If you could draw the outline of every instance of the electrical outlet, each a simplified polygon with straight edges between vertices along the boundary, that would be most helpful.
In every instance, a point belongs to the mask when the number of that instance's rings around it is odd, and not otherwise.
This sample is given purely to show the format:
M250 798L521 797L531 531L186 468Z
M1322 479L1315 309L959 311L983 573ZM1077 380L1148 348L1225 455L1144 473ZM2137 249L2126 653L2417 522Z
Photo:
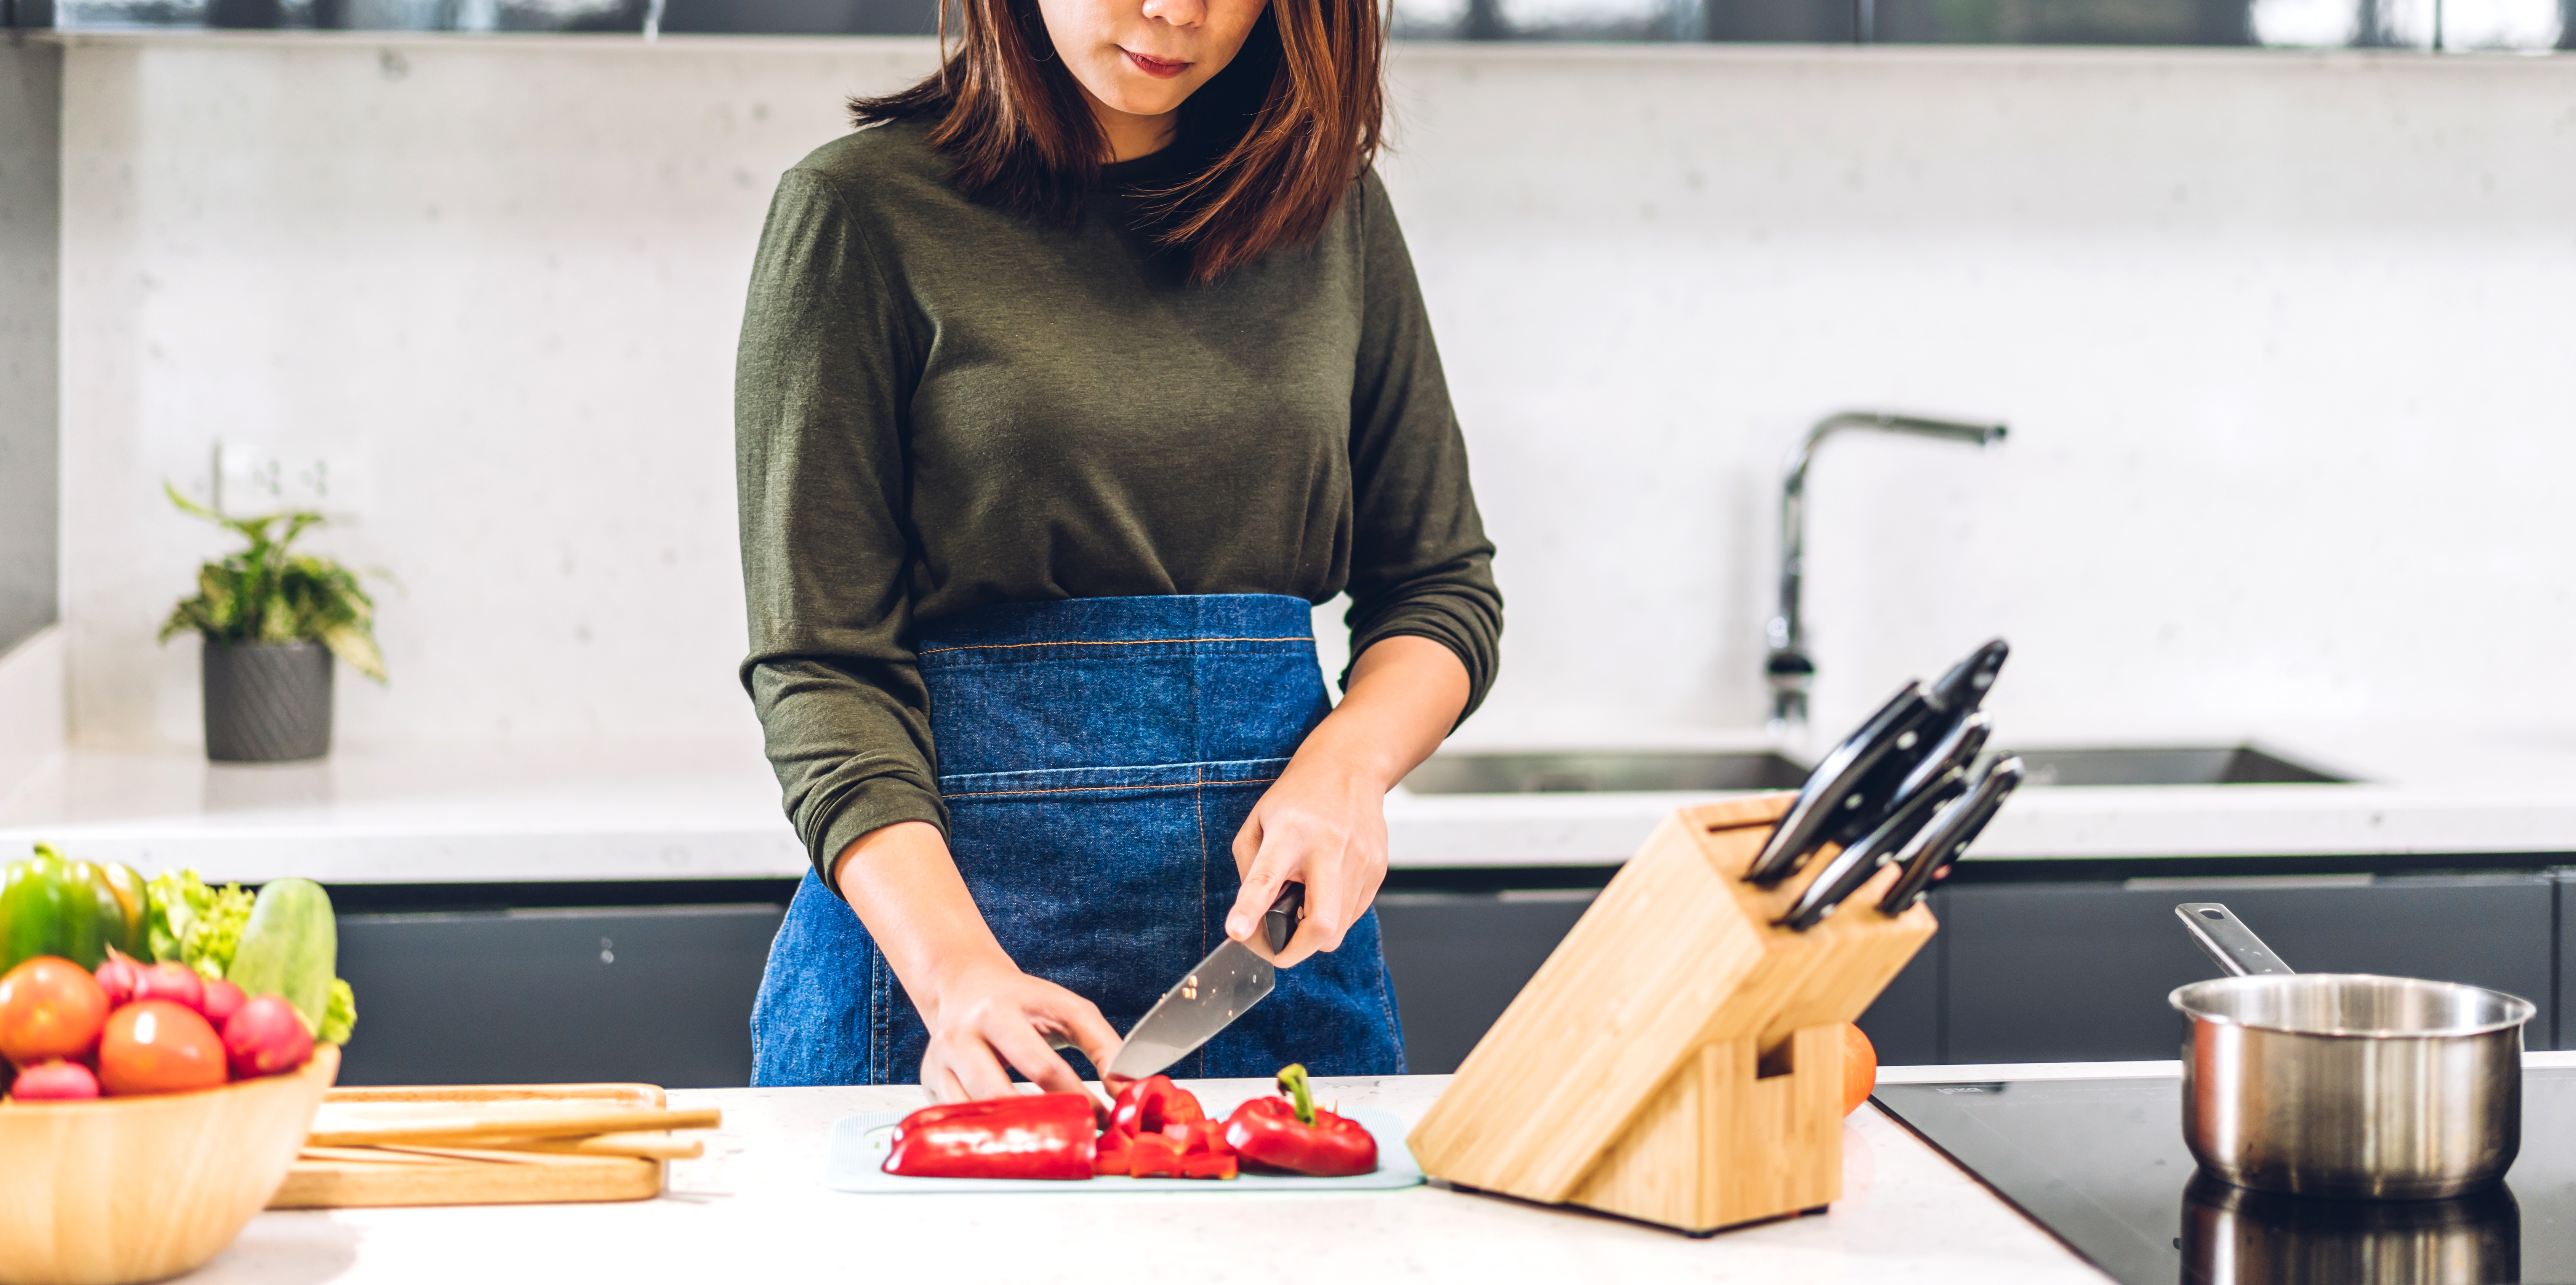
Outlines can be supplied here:
M336 521L348 521L362 505L366 471L353 456L290 454L252 443L218 442L214 448L215 509L228 516L239 517L289 510L319 510Z

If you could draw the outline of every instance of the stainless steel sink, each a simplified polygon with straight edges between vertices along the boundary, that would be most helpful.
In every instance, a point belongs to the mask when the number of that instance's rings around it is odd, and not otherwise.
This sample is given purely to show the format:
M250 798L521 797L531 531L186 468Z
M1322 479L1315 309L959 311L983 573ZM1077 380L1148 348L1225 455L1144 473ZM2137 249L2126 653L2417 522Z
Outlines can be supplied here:
M2033 786L2116 786L2349 783L2349 779L2250 745L2218 746L2014 749L1999 752L2021 755L2027 772L2026 784Z
M1607 752L1603 753L1439 754L1425 762L1403 781L1416 794L1482 794L1638 791L1712 791L1790 789L1802 784L1810 768L1775 751L1739 752Z
M1773 750L1732 752L1463 753L1435 755L1406 778L1404 785L1416 794L1486 794L1636 791L1716 791L1794 789L1803 783L1810 766ZM2342 783L2348 779L2251 745L2045 748L2002 751L2023 757L2031 786L2123 786Z

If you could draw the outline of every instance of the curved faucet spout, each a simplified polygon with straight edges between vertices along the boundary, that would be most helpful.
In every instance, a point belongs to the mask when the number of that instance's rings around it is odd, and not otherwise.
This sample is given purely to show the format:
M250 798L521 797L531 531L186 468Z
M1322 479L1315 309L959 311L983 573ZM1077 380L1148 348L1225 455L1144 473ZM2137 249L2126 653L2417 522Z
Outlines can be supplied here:
M1804 499L1807 472L1823 440L1840 431L1862 429L1926 437L1986 447L2001 443L2009 431L2003 423L1972 423L1882 412L1844 411L1829 416L1811 427L1784 463L1780 517L1780 563L1778 609L1766 626L1768 649L1764 671L1773 696L1770 724L1775 730L1807 721L1807 697L1816 669L1804 649L1801 608L1805 522Z

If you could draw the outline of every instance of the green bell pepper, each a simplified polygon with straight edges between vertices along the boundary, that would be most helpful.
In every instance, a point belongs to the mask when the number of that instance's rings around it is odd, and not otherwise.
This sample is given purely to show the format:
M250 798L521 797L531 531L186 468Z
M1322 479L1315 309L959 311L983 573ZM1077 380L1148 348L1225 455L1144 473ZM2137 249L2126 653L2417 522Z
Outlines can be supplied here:
M32 859L10 864L0 879L0 973L36 955L59 956L93 970L106 960L109 947L130 955L143 955L149 899L143 881L127 866L67 859L48 845L36 844Z

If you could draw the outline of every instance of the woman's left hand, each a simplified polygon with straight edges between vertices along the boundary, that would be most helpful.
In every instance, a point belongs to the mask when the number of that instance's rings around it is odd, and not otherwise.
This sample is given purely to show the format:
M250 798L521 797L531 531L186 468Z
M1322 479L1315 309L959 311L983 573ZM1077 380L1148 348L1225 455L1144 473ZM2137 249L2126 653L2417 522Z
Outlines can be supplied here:
M1401 635L1373 644L1354 666L1344 700L1303 742L1288 766L1256 805L1231 846L1244 886L1226 921L1227 935L1270 955L1260 931L1263 915L1288 881L1305 884L1304 918L1288 945L1274 956L1278 967L1292 967L1318 952L1337 949L1347 931L1368 911L1389 867L1383 801L1386 793L1436 748L1465 708L1470 686L1466 668L1446 646L1430 639Z

